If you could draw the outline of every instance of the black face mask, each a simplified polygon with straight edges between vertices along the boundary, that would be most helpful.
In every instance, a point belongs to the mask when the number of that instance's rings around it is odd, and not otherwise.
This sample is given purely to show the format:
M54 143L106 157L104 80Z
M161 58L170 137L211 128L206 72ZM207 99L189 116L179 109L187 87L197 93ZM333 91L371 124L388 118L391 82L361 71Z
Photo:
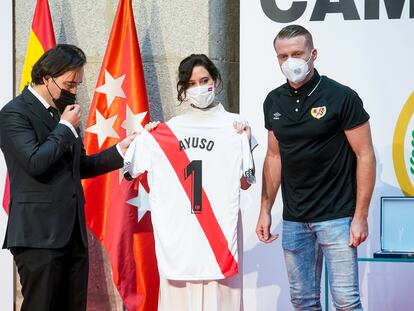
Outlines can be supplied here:
M76 94L74 94L64 89L61 89L61 92L59 98L55 99L53 97L53 101L60 112L62 114L66 107L66 106L75 104L76 100Z
M74 94L64 89L60 88L53 78L52 79L53 81L56 85L61 91L59 98L55 99L55 97L54 99L48 88L49 93L51 96L54 103L58 109L61 114L62 114L66 107L66 106L75 104L76 102L76 94Z

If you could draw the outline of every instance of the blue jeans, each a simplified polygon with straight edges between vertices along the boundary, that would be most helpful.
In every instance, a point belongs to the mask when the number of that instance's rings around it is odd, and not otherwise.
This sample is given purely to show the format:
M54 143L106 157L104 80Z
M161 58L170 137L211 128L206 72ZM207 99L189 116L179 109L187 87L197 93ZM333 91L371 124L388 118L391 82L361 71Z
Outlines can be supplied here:
M317 311L322 310L320 299L320 287L323 258L326 260L328 272L330 289L336 310L346 311L355 310L362 311L359 293L357 256L357 248L348 247L351 218L347 217L333 220L311 223L283 221L283 227L282 242L290 287L291 301L295 310L306 311Z

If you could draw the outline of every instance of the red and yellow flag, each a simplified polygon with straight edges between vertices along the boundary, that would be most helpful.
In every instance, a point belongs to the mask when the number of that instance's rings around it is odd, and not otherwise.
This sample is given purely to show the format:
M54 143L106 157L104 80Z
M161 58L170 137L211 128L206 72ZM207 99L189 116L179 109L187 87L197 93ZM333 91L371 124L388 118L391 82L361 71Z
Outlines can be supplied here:
M37 2L31 27L24 64L20 86L20 91L31 82L31 75L32 67L44 52L55 46L55 36L48 1L46 0L37 0ZM3 205L4 209L8 212L8 206L10 198L9 193L9 179L6 175L5 190L4 188Z
M48 2L47 0L37 0L37 2L30 32L21 81L20 88L20 92L28 84L31 82L31 75L32 67L36 62L46 51L55 46L56 42L55 41L54 31Z
M83 182L86 199L85 209L87 225L108 252L112 267L114 282L124 302L125 307L130 311L136 310L149 311L157 309L159 281L155 255L153 232L149 213L138 220L138 209L143 210L126 202L137 197L137 188L144 196L148 189L147 185L132 183L125 180L119 170ZM132 8L131 0L120 0L102 65L90 110L86 128L84 142L87 153L92 154L114 145L126 136L142 129L142 125L149 121L149 114L144 75Z

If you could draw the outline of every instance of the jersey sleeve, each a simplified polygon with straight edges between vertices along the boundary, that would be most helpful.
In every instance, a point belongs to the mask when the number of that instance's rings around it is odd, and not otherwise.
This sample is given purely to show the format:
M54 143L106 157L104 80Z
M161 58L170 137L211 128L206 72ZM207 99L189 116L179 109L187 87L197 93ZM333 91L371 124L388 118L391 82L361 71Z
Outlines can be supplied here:
M344 102L342 108L340 112L340 122L342 129L347 130L355 127L364 123L369 120L369 114L365 110L363 106L363 102L362 101L356 92L348 88L347 93L346 91Z
M252 184L255 183L255 176L254 163L252 154L249 140L246 133L242 133L242 164L242 168L243 176L246 177L248 183Z
M137 177L149 169L150 165L150 161L149 148L147 141L147 135L151 135L148 132L144 131L132 141L124 157L124 161L123 172L124 176L127 180L131 180Z

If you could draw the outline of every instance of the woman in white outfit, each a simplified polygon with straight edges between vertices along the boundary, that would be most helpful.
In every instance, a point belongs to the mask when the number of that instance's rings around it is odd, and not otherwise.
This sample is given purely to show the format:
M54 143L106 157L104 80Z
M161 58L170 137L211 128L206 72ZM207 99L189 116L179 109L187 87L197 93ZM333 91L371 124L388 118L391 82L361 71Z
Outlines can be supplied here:
M158 236L161 240L158 244L156 239L157 258L160 274L160 286L158 310L167 311L238 311L243 309L242 298L242 275L241 271L242 243L241 226L238 195L241 189L246 190L254 180L254 173L253 164L249 162L252 167L244 170L242 174L228 174L229 178L223 180L222 176L217 176L212 180L202 180L202 186L213 205L221 200L214 197L221 191L208 192L209 182L216 185L220 182L224 183L220 189L225 192L222 196L228 197L226 203L212 214L217 218L218 228L222 231L229 250L228 254L233 260L233 266L219 263L225 261L219 258L225 251L216 248L213 258L220 267L216 273L213 265L211 271L206 263L199 269L188 266L188 274L180 274L183 270L177 269L180 263L160 257L172 258L177 256L169 256L173 250L168 253L160 244L166 244L166 239L185 241L186 237L182 230L172 230L169 237L163 239L160 228ZM189 106L187 112L168 121L166 125L173 129L182 125L190 127L194 125L194 129L189 138L180 140L180 148L186 149L191 159L191 149L201 148L219 150L221 137L213 137L222 130L224 135L237 136L233 139L240 140L242 135L250 137L250 129L245 121L237 114L227 112L215 96L222 86L221 76L217 68L211 60L204 54L192 54L181 61L178 70L177 97L180 102ZM210 228L202 228L201 221L195 225L201 227L201 238L194 243L187 246L191 256L199 254L195 261L208 260L200 247L209 248L218 247L213 245L215 237L208 237ZM203 168L203 178L211 178L205 170L212 170L211 165L228 165L236 160L219 159ZM236 148L223 151L226 156L234 152L234 158L238 160L245 165L246 154ZM151 206L155 234L157 238L157 227L161 227L158 217L165 217ZM151 122L145 127L149 132L160 126L158 122ZM210 134L211 144L202 138L203 129ZM248 154L247 159L251 154L251 147L246 137ZM142 146L136 151L137 156L142 156ZM210 243L203 244L204 233ZM163 195L170 198L172 190ZM184 235L175 239L174 234ZM213 153L205 152L207 158ZM203 165L209 162L202 158ZM222 148L229 148L225 143ZM226 125L219 129L221 123ZM230 210L222 215L222 211ZM189 232L194 233L194 227ZM156 180L153 187L157 187ZM135 171L132 176L137 175Z

